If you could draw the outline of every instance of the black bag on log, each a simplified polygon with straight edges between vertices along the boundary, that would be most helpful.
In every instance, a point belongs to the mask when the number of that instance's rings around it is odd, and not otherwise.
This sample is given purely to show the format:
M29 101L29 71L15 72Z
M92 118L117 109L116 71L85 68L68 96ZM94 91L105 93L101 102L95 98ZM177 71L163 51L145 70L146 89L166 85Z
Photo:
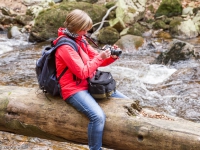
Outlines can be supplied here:
M106 72L98 70L97 70L95 75L93 76L94 77L88 80L89 84L89 88L88 90L91 95L96 99L102 99L107 98L111 96L114 91L115 93L116 87L116 82L113 78L112 74L110 72Z

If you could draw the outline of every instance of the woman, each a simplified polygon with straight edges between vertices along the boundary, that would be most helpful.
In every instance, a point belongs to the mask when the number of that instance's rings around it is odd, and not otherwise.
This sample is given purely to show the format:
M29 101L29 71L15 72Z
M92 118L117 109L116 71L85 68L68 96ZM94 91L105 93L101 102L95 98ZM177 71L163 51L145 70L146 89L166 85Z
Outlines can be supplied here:
M81 10L75 9L68 14L64 23L65 28L58 28L58 38L54 41L54 45L61 37L66 36L74 40L78 47L78 52L68 45L63 45L58 48L55 54L56 58L57 78L66 67L69 68L59 81L61 87L61 91L63 99L89 118L90 121L88 127L88 141L90 150L100 150L102 145L102 138L105 121L105 115L101 108L92 96L88 92L88 85L87 78L92 77L99 66L105 66L110 64L114 62L117 58L117 56L111 56L110 50L108 49L99 53L90 46L85 40L83 35L87 34L87 31L92 28L92 21L86 12ZM112 96L122 98L128 98L120 93L121 92L116 91Z

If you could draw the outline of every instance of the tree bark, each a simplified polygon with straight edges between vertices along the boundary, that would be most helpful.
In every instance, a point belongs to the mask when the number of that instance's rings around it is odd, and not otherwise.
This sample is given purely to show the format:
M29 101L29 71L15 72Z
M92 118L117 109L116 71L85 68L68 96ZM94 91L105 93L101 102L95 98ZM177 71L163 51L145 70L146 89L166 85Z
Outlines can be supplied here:
M117 149L118 150L153 150L157 149L174 150L184 150L188 149L193 150L199 150L200 146L200 124L167 115L162 115L144 108L141 111L137 102L133 100L117 99L113 98L109 99L98 101L98 102L106 114L106 121L103 138L103 143L104 147ZM0 130L12 132L14 133L61 141L71 141L78 143L87 144L87 126L89 121L85 116L78 112L72 107L58 97L52 97L48 96L50 100L45 97L43 93L38 93L37 89L11 86L0 86Z

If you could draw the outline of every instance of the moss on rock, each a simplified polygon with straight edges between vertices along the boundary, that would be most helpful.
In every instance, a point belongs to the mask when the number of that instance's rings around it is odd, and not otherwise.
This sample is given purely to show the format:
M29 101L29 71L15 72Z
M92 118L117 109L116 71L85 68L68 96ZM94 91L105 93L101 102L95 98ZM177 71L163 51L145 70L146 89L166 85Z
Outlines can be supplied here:
M175 33L175 35L178 34L178 26L182 24L180 23L184 20L180 17L174 17L176 18L172 19L169 25L169 30L170 34L174 35Z
M107 9L103 6L95 4L93 4L82 2L63 2L59 5L57 5L50 8L46 10L41 12L35 20L35 24L32 29L29 37L29 41L32 42L40 42L53 38L57 37L57 31L59 27L63 26L63 21L64 23L67 14L74 9L80 9L86 11L92 19L94 23L100 22L103 17L106 13Z
M158 62L156 63L162 63L166 64L170 62L172 64L174 62L176 62L181 60L185 60L185 56L184 53L181 53L182 48L187 44L183 43L179 42L180 43L176 43L169 51L162 53L158 56L156 61Z
M159 17L160 16L165 15L169 17L181 15L182 13L182 9L183 9L181 4L180 1L181 0L163 0L160 5L155 14L155 17Z
M99 31L98 40L100 43L105 44L111 44L111 45L115 43L120 37L119 33L115 28L109 27L105 27L107 28L104 28Z
M4 122L5 121L5 117L4 117L6 113L7 106L9 102L8 98L6 96L5 99L1 99L0 104L0 111L1 109L0 114L0 122ZM9 94L8 93L8 95L9 95Z
M169 25L171 29L172 28L176 26L179 25L180 25L183 20L183 19L179 17L175 17L175 18L171 20Z
M147 32L147 28L143 26L142 26L138 23L136 23L128 29L127 34L135 35L139 36L143 36L142 35L146 30Z
M115 29L119 32L121 32L126 26L121 18L117 18L113 19L109 21L110 27L116 28Z
M154 24L153 25L153 29L157 29L155 30L160 29L164 29L164 30L169 28L169 26L165 24L165 22L161 20L156 20Z

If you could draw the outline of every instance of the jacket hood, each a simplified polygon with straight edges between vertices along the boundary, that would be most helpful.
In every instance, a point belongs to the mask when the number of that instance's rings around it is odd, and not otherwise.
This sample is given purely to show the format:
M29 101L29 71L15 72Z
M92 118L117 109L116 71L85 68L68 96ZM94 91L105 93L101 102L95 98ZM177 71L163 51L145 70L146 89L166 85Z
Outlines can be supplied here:
M58 30L58 37L62 35L66 35L63 33L63 31L65 28L60 27Z
M61 26L58 30L58 38L57 39L53 41L54 46L55 45L59 39L65 36L68 37L63 31L66 29L62 27ZM82 37L80 36L75 39L76 40L77 39L81 40Z

